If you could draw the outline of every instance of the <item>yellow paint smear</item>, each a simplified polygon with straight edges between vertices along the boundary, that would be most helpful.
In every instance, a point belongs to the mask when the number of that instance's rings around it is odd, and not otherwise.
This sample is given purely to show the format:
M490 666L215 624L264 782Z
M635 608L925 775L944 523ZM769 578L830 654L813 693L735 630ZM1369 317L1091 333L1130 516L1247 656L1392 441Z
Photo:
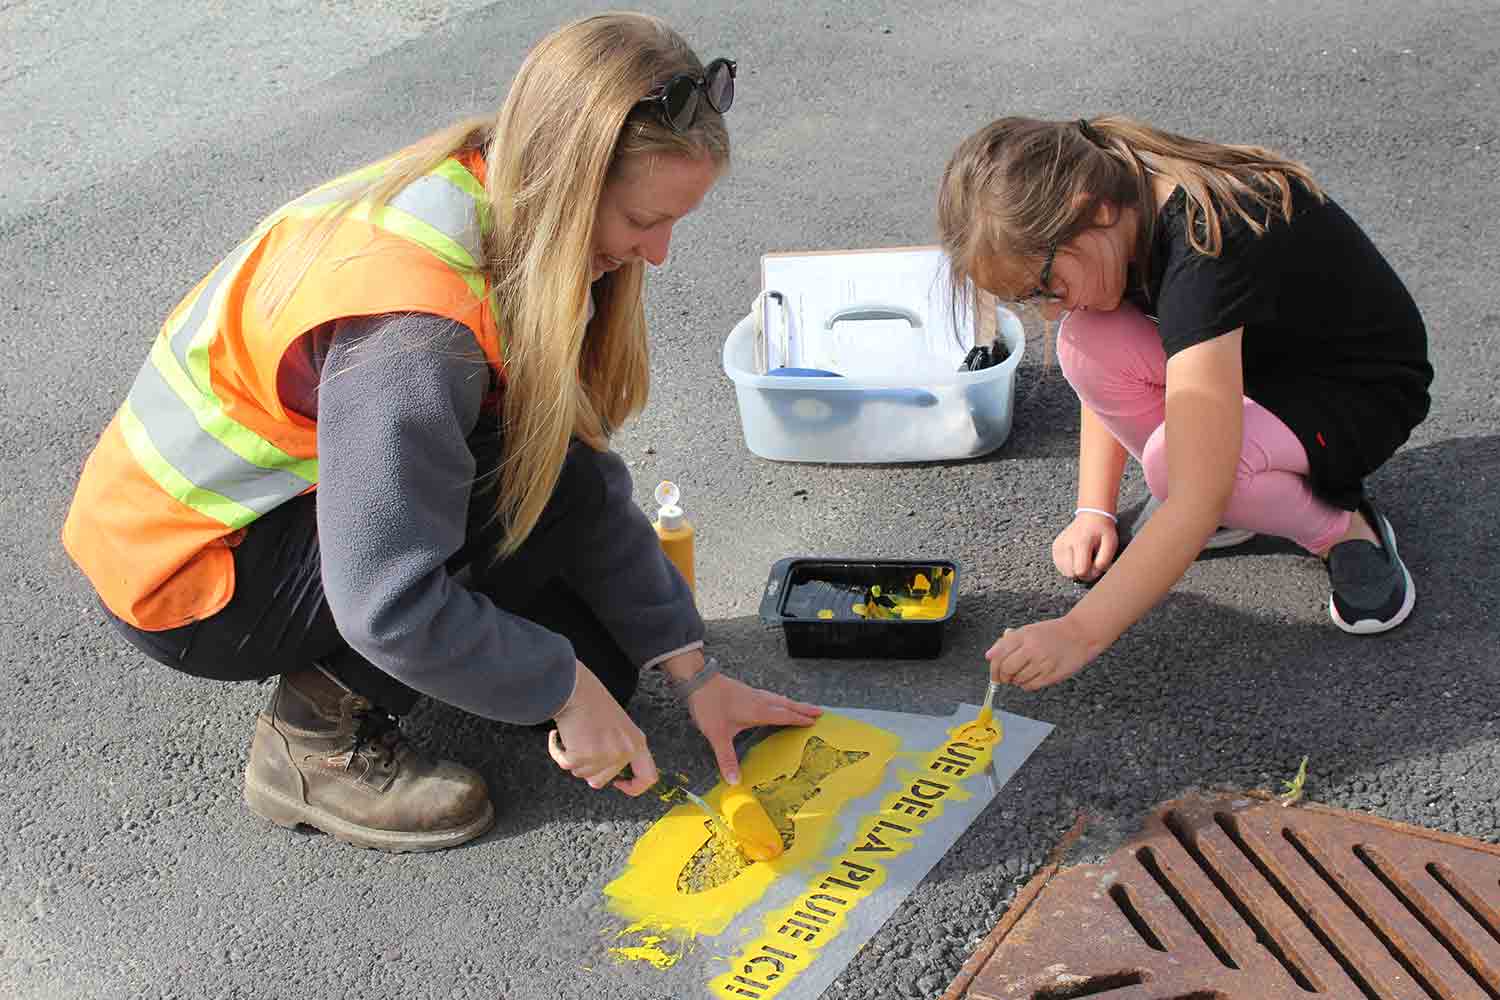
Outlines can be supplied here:
M1003 739L1003 725L995 718L991 707L982 707L973 722L956 730L955 734L961 738L971 741L989 744L999 744Z
M910 849L929 823L943 814L945 802L972 798L962 782L987 771L999 733L996 725L980 726L977 720L949 731L946 742L922 758L916 770L903 773L897 790L886 796L879 809L864 818L843 853L790 904L768 915L764 934L741 948L726 971L709 982L710 993L725 1000L771 1000L817 960L822 948L845 929L849 912L886 883L886 862Z
M643 961L663 970L670 968L680 960L686 949L687 935L669 933L673 928L653 928L641 923L635 923L618 933L617 938L635 937L637 944L612 947L608 950L620 961Z
M717 935L760 898L778 875L806 866L822 855L837 827L837 816L846 805L878 787L901 744L897 736L885 730L832 713L824 713L812 727L780 730L752 749L741 764L742 783L753 789L781 838L785 853L773 861L753 862L714 835L711 824L696 807L676 806L637 841L623 873L603 890L611 910L631 921L636 932ZM720 783L704 797L720 811L726 786Z

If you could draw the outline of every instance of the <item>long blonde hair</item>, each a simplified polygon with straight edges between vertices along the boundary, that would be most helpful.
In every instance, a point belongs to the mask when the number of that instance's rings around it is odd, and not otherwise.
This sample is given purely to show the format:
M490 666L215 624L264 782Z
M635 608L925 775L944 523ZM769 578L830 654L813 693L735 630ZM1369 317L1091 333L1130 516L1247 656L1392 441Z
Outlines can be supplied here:
M451 156L470 150L482 150L486 163L485 187L494 224L478 266L490 283L507 372L503 400L503 450L496 510L506 531L499 555L511 554L531 532L555 488L572 437L604 451L612 431L645 407L649 389L649 367L643 302L644 264L630 261L593 284L595 315L587 321L595 214L604 187L631 159L652 156L706 157L722 171L729 161L729 140L722 116L700 99L695 123L681 134L674 133L651 108L637 107L643 97L681 72L701 76L705 68L684 40L661 20L644 14L613 13L576 20L547 36L527 54L497 115L463 120L405 150L361 197L380 205ZM310 237L302 272L342 215L325 218Z
M1016 117L998 119L967 138L949 160L940 185L938 204L940 239L950 260L955 295L967 296L977 260L1002 258L1039 265L1051 248L1065 243L1094 225L1096 208L1102 203L1137 209L1140 221L1135 256L1139 274L1147 274L1156 214L1152 178L1160 175L1185 189L1188 238L1194 251L1216 257L1223 249L1223 224L1233 216L1259 236L1277 215L1291 219L1294 180L1321 201L1323 194L1305 166L1258 146L1221 144L1179 136L1122 116L1103 116L1088 120L1050 121Z

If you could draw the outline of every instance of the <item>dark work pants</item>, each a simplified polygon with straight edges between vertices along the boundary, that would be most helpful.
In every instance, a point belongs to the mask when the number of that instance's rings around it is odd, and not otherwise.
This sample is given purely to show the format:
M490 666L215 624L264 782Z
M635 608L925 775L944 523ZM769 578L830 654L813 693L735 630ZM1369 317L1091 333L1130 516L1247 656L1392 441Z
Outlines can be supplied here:
M420 695L352 650L340 635L323 592L316 520L316 492L293 499L255 521L233 552L236 579L234 594L228 604L213 616L176 629L144 631L110 615L118 630L136 647L156 661L194 676L222 680L256 680L305 669L317 662L351 688L393 715L406 714ZM464 584L489 596L497 606L568 637L579 659L589 666L622 705L635 693L639 672L578 595L565 582L564 573L576 555L580 521L596 517L604 502L604 484L595 451L577 442L570 449L557 486L535 529L513 555L497 563L494 552L503 536L494 514L495 475L485 476L472 490L465 547L448 562L448 572L467 575ZM494 469L499 435L475 438L495 443L475 448L481 469Z

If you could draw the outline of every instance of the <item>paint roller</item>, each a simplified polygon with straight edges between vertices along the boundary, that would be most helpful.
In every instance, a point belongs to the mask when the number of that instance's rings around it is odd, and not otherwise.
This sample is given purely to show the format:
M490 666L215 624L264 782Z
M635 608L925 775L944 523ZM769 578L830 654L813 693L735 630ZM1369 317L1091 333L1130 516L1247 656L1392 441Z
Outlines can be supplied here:
M742 851L751 861L768 861L779 857L785 849L780 834L764 807L750 789L741 784L728 786L720 801L724 816Z
M708 802L678 782L663 780L658 784L665 787L665 793L661 795L664 801L670 801L680 796L685 797L709 817L722 837L734 844L752 861L769 861L779 857L785 850L780 834L764 807L750 789L740 784L728 786L720 801L720 810L716 811Z

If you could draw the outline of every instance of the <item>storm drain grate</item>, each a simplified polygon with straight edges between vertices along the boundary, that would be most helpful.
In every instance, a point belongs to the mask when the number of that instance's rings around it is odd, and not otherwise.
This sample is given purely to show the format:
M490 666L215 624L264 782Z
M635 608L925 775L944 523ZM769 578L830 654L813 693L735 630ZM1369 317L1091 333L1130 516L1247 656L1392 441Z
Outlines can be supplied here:
M1375 1000L1500 1000L1500 847L1316 805L1288 808L1259 798L1191 798L1170 802L1154 811L1142 833L1099 865L1044 871L1020 896L947 993L947 1000L1283 1000L1324 997Z

